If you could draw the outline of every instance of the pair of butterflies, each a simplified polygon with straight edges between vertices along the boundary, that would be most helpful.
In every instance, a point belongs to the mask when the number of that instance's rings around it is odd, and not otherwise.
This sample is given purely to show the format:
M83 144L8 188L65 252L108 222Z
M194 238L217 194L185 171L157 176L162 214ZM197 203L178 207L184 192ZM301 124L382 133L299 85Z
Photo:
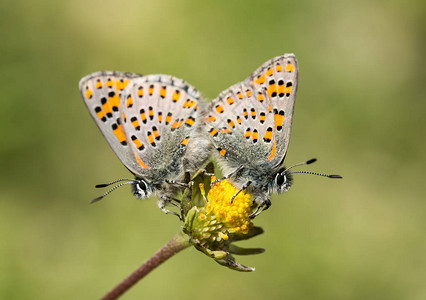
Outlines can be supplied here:
M145 198L153 194L159 197L159 207L167 213L175 213L164 208L169 203L179 206L172 199L185 173L198 171L212 152L216 153L220 163L231 182L241 190L248 190L254 196L257 206L254 216L270 206L270 194L283 192L288 190L292 182L291 172L283 164L289 142L297 86L298 68L296 57L291 53L268 60L245 80L225 90L207 107L196 89L181 79L166 75L153 75L143 76L138 74L102 71L94 73L83 78L79 85L84 102L99 128L116 154L125 166L135 175L135 179L122 179L112 183L118 183L111 191L124 184L131 184L134 195L139 198ZM94 200L100 200L108 193ZM334 178L338 175L325 175ZM97 185L103 187L110 184Z

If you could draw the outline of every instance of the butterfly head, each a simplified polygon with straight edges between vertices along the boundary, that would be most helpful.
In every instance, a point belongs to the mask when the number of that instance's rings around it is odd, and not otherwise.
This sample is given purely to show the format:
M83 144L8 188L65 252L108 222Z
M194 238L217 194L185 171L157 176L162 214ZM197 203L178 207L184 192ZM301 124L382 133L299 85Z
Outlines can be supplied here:
M270 181L269 186L269 191L272 193L282 193L288 191L288 190L292 184L293 180L293 179L290 173L288 173L285 167L283 167L273 174L273 180Z
M152 187L148 182L141 178L137 178L132 184L132 191L135 196L140 199L147 198L151 196L152 192L153 192Z
M319 173L315 172L305 171L290 171L292 168L303 165L308 165L313 163L317 160L314 158L307 161L296 164L288 168L283 167L285 166L280 167L276 173L274 173L274 179L270 181L268 188L271 193L282 193L287 191L291 186L293 181L292 174L300 173L307 174L316 175L331 178L343 178L339 175L332 175Z

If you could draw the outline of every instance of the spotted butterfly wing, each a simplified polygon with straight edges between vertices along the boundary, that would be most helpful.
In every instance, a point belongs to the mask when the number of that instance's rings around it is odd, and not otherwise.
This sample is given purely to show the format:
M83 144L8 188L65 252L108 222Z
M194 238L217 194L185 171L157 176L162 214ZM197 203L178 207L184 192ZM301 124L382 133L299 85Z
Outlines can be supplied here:
M133 153L137 153L137 161L151 174L157 170L165 170L179 177L185 162L183 160L188 144L194 135L194 130L199 108L199 93L183 81L166 75L150 75L134 81L124 100L124 107L122 111L123 129L127 133Z
M80 82L79 86L85 104L96 123L115 153L127 168L132 172L136 174L143 172L143 167L137 163L126 136L123 130L123 125L120 115L121 99L127 92L129 84L137 78L141 78L142 75L130 73L125 73L104 71L94 73L83 78Z
M259 122L265 124L269 124L268 129L264 137L265 143L272 143L272 149L267 159L272 166L276 167L282 163L285 157L289 143L298 81L298 64L295 56L291 54L287 54L276 58L267 62L257 69L244 83L252 86L260 93L266 94L264 98L268 99L264 106L268 105L267 110L260 113ZM270 138L270 131L272 131L272 138Z
M282 164L288 147L297 86L298 67L296 57L291 54L286 54L266 62L244 81L233 86L223 92L212 102L207 116L204 122L209 136L219 155L220 161L226 172L230 172L232 181L241 188L249 188L259 198L261 203L266 202L265 206L269 206L269 193L274 192L282 192L290 186L291 177L286 176L286 185L274 182L277 173L284 171Z
M199 106L201 99L197 90L182 80L166 75L150 75L146 76L130 73L106 72L98 72L81 79L80 88L86 106L103 134L114 151L123 163L136 177L137 181L133 186L136 197L147 197L153 192L163 196L171 196L172 187L165 182L168 180L179 180L185 172L196 168L208 158L204 147L205 143L201 142L197 132ZM196 156L195 160L190 158Z

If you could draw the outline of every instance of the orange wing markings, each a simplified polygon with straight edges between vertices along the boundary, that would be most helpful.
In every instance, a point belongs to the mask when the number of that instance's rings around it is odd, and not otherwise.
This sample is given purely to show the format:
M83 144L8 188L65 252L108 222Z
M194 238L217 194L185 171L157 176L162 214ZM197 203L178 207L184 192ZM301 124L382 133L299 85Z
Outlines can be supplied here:
M295 66L293 65L294 64L288 63L285 68L285 71L288 72L294 72L295 70Z
M214 128L212 128L209 130L209 134L213 137L216 137L218 135L218 131Z
M273 135L273 131L272 127L268 127L263 138L264 140L264 142L269 143L272 141Z
M101 121L106 122L107 120L106 116L104 112L100 106L96 106L98 107L95 107L95 112L98 117Z
M172 97L172 101L175 102L179 101L181 94L179 90L175 90Z
M224 157L226 156L227 151L224 149L219 147L218 149L217 147L217 150L220 154L221 155Z
M108 101L113 111L118 111L120 104L120 99L118 95L119 94L114 93L113 95L109 96Z
M130 80L124 79L120 79L122 80L118 80L116 81L116 85L117 91L125 90L123 89L129 84Z
M276 97L277 93L277 85L275 81L273 80L272 79L269 83L267 90L267 92L270 98L271 97Z
M274 157L276 153L276 143L275 138L273 142L273 147L271 153L268 158L268 161L271 161Z
M95 85L96 89L101 89L103 85L102 81L99 79L97 79L97 81Z
M285 89L285 93L287 97L290 96L292 90L292 86L293 86L292 82L287 82L286 85Z
M137 152L133 152L134 155L136 159L140 166L144 168L145 169L150 169L150 167L145 164L139 157L136 153Z
M120 124L115 123L111 125L113 126L112 127L114 135L116 136L119 142L123 145L127 145L127 140L125 134L123 130L123 126Z
M93 95L93 91L91 89L87 89L86 92L86 98L91 99Z
M266 80L265 75L262 75L254 81L256 84L261 84L265 82Z
M166 96L167 90L167 87L166 86L162 86L160 90L160 96L163 100Z
M275 123L275 127L277 131L281 131L283 126L284 120L284 112L283 110L277 111L279 110L275 109L274 118Z
M187 146L189 139L189 137L185 137L181 143L182 146Z
M106 83L106 85L107 87L112 88L114 84L114 81L113 80L109 78Z
M126 103L127 108L131 108L133 105L134 104L133 99L130 94L127 98Z
M245 132L245 138L248 139L251 137L252 133L250 128L247 128Z

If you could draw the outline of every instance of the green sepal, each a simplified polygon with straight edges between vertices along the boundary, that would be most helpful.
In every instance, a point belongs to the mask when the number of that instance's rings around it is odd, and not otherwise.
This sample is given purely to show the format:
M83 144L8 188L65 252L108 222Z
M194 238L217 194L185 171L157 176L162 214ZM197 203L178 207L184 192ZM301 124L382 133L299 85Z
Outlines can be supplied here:
M229 253L235 254L238 255L247 255L260 254L265 252L265 249L261 248L244 248L236 246L237 245L230 244L229 247Z
M192 230L194 223L194 221L198 213L199 212L197 207L195 206L194 205L187 213L184 222L184 227L183 229L186 234L190 234Z
M231 236L232 241L235 241L246 240L261 234L264 233L264 230L260 227L255 226L251 228L247 234L243 234L233 233Z

